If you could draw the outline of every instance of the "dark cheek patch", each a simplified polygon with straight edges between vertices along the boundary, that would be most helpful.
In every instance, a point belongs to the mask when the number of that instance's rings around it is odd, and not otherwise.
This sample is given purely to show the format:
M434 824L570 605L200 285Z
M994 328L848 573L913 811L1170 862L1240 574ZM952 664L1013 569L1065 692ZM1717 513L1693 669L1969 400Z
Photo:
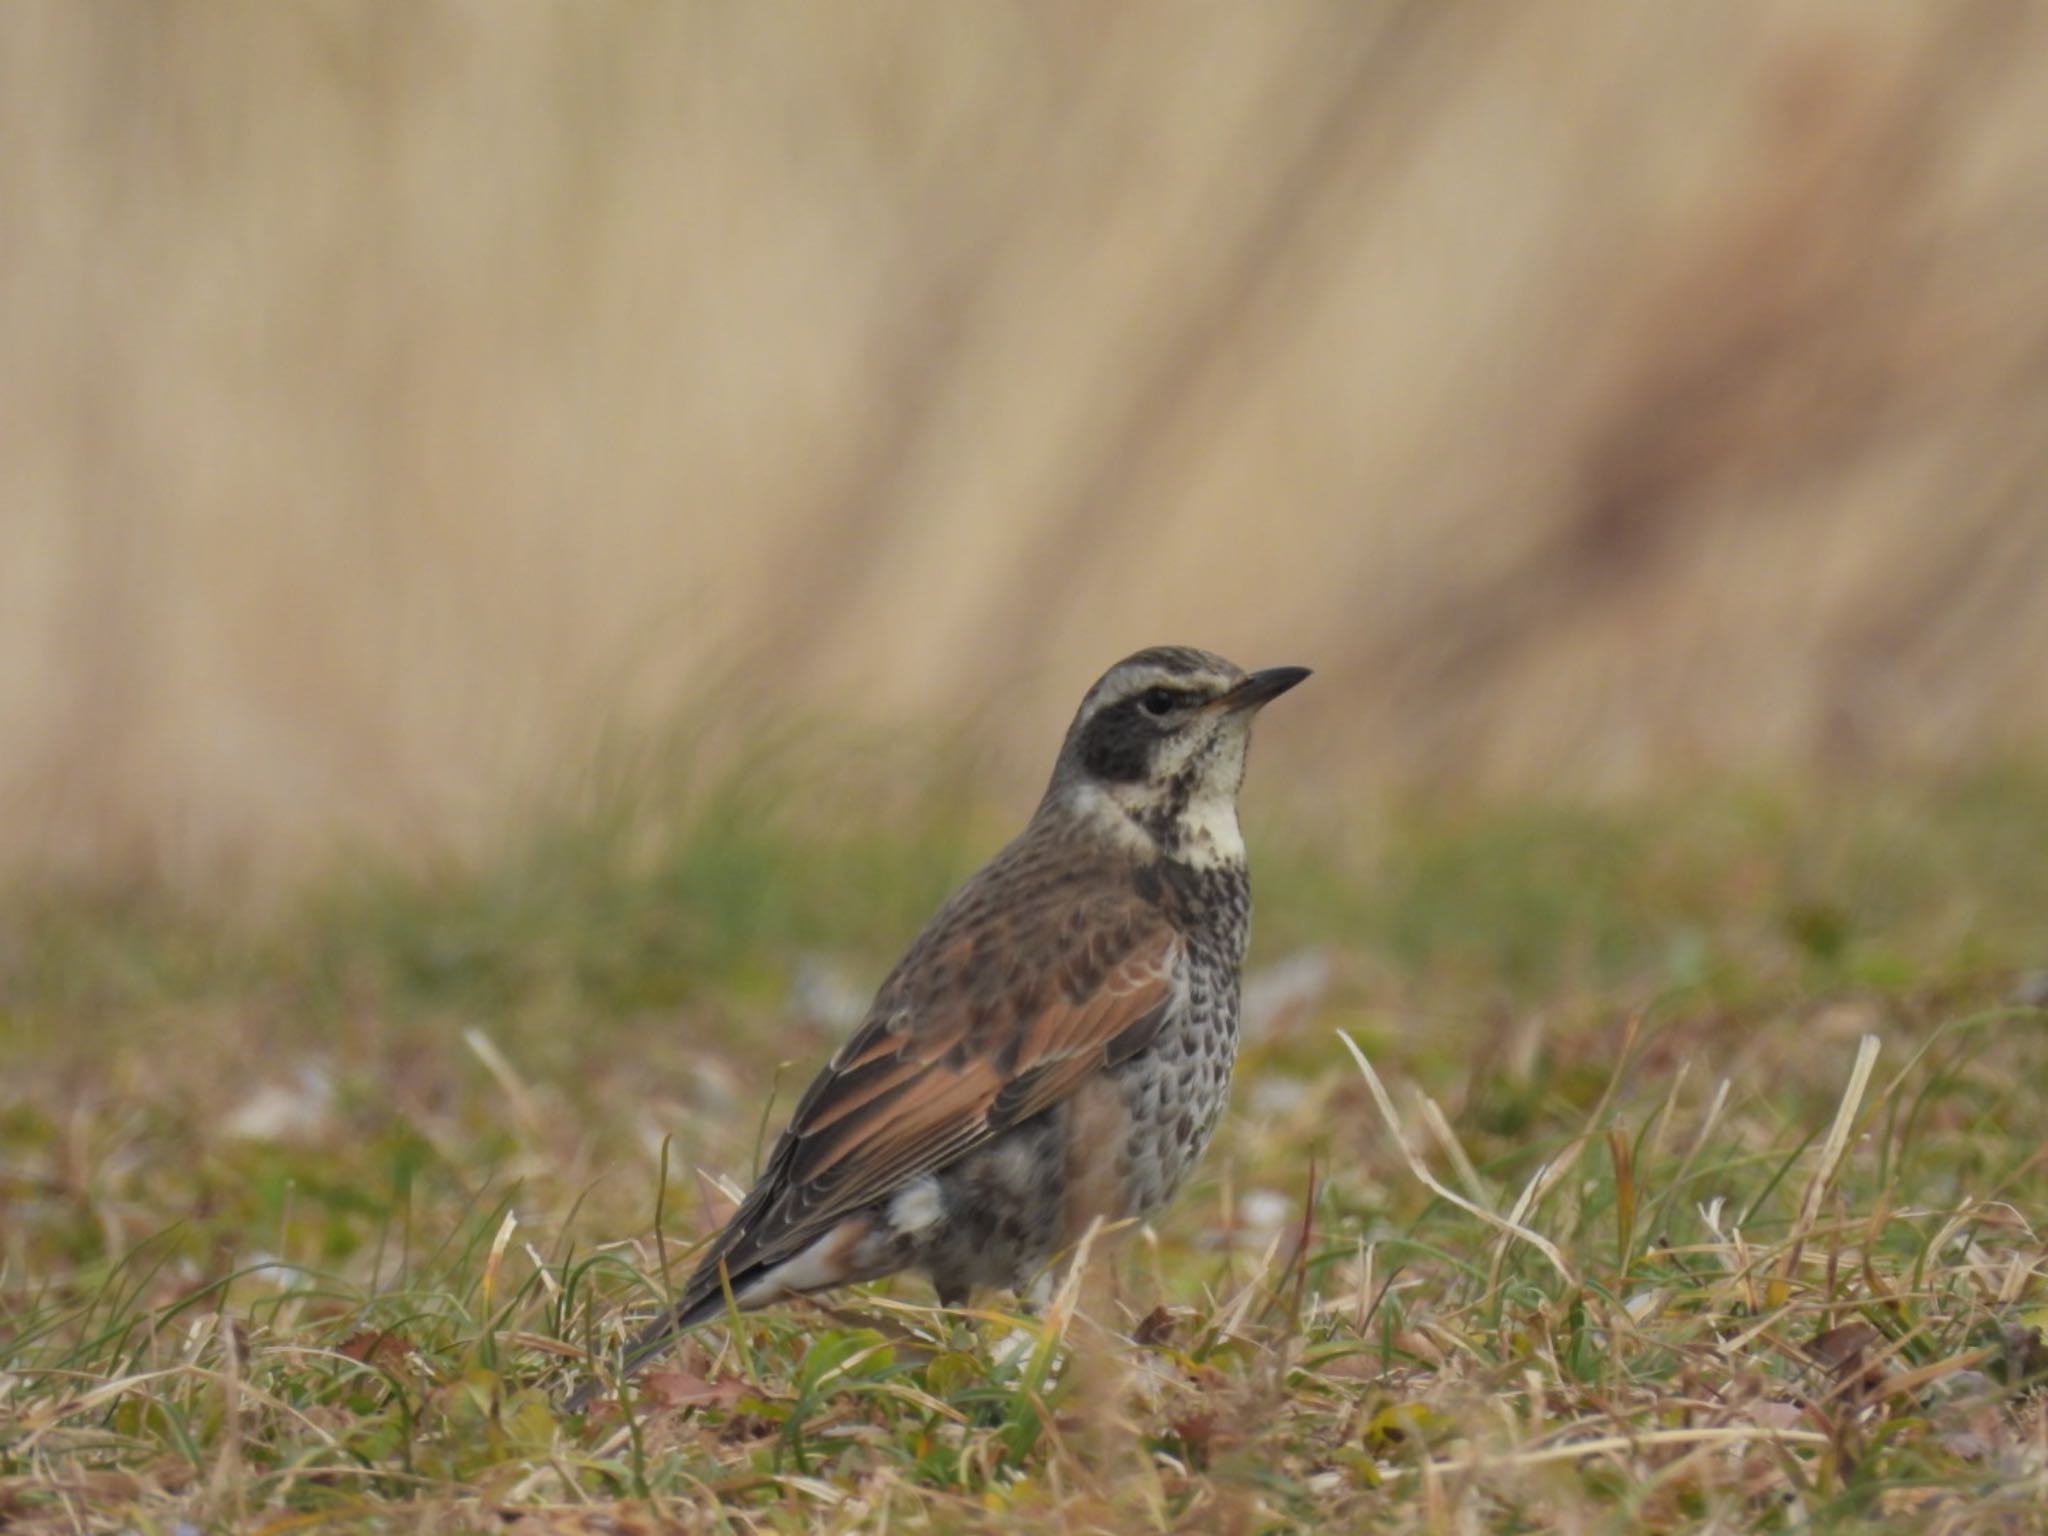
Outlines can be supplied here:
M1152 748L1156 740L1156 734L1120 705L1100 714L1086 727L1081 745L1083 763L1091 777L1108 782L1140 782L1148 776Z

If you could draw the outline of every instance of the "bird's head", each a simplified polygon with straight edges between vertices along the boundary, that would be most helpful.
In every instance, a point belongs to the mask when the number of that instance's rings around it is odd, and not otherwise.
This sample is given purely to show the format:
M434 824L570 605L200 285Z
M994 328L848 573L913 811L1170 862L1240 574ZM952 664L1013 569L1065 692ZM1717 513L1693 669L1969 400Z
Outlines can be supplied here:
M1134 849L1200 866L1241 861L1244 851L1234 811L1253 719L1262 706L1311 675L1304 667L1280 667L1249 673L1218 656L1193 648L1169 646L1146 649L1116 664L1087 692L1066 736L1040 815L1067 816Z

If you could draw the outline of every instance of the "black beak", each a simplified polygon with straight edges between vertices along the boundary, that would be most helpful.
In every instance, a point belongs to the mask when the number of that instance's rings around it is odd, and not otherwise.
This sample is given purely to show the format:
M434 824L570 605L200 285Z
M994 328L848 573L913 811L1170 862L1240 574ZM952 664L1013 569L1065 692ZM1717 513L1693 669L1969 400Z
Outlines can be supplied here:
M1259 670L1213 701L1218 705L1232 711L1258 708L1296 686L1311 675L1310 669L1297 666L1285 666Z

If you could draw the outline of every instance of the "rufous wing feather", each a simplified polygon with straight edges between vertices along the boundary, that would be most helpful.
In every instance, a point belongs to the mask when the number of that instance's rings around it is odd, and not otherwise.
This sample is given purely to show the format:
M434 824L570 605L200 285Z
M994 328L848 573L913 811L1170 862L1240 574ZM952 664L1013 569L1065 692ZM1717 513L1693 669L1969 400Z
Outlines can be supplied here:
M1089 1075L1144 1048L1174 1003L1182 959L1178 940L1156 914L1134 902L1117 912L1049 913L1041 934L1003 934L1003 953L1035 952L1044 963L1033 983L1019 988L1013 976L974 986L976 959L993 949L982 932L956 933L925 957L914 954L883 989L868 1020L803 1097L756 1187L707 1255L684 1295L715 1292L721 1263L734 1279L795 1253L844 1218L924 1172L943 1167L1012 1126L1062 1101Z

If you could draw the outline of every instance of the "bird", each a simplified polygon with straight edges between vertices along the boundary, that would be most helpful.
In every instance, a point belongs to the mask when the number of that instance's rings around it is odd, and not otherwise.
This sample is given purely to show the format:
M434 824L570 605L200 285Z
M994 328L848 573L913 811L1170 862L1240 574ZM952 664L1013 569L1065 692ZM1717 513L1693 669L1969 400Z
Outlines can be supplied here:
M1187 646L1154 646L1117 661L1082 697L1042 799L1022 832L948 898L882 983L866 1015L802 1095L754 1184L673 1299L626 1348L620 1379L630 1378L683 1334L735 1306L750 1310L907 1270L924 1271L947 1308L985 1287L1042 1295L1052 1265L1094 1222L1149 1218L1166 1206L1209 1141L1225 1108L1237 1048L1240 981L1252 906L1237 804L1254 717L1311 673L1295 665L1248 672L1214 654ZM580 1411L600 1387L594 1376L568 1405Z

